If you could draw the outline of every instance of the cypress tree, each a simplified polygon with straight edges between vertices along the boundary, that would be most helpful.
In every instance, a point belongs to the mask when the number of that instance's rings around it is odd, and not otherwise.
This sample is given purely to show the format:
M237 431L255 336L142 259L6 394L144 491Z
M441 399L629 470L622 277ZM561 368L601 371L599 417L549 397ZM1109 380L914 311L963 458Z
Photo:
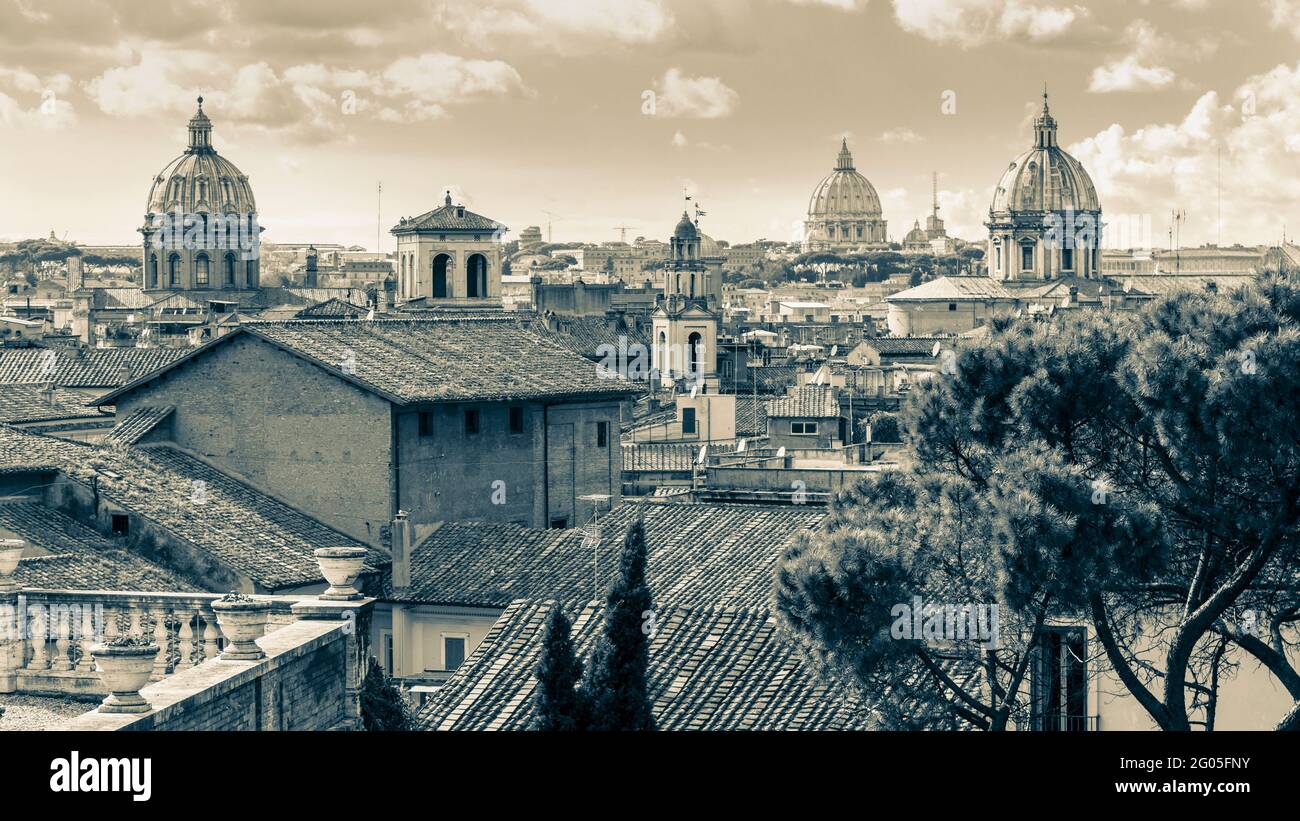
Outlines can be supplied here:
M368 662L368 669L361 688L360 699L362 726L366 731L407 731L413 729L413 721L410 709L392 678L387 675L373 655Z
M543 641L542 653L536 671L538 686L534 693L535 713L533 729L548 731L571 731L584 729L586 722L583 694L576 689L582 675L582 665L576 656L570 633L570 622L557 604L550 610Z
M655 730L647 688L648 651L649 639L645 614L652 612L652 595L646 580L646 552L644 523L638 520L627 530L620 558L620 577L610 588L604 611L603 631L597 640L583 685L590 711L590 730Z

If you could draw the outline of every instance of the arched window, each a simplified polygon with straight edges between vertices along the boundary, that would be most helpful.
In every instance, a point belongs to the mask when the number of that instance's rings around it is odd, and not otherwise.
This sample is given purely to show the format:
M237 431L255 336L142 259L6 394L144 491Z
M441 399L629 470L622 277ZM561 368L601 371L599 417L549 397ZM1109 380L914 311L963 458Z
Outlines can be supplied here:
M235 287L236 271L236 265L234 253L227 253L224 258L224 276L223 283L225 287L231 288Z
M661 363L660 368L664 373L668 373L671 369L668 359L667 338L665 332L661 331L659 335L659 339L658 346L655 357L657 363Z
M209 283L209 259L207 255L201 253L195 259L195 284L199 287L207 287Z
M467 260L466 270L467 298L487 297L487 260L482 254L474 254Z
M702 336L697 332L690 334L688 338L689 360L689 373L693 376L698 375L702 373Z
M253 288L257 287L256 270L256 260L248 260L246 264L246 282L245 287L249 288Z
M168 287L176 288L180 286L180 281L179 276L181 263L179 254L173 253L168 260Z

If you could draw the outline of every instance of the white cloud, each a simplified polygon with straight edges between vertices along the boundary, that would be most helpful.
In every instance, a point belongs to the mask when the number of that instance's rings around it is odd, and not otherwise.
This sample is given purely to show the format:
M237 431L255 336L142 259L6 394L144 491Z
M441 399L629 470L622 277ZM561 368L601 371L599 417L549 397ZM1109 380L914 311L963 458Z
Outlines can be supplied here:
M671 144L676 148L685 148L689 143L687 137L680 130L675 132L671 140Z
M894 18L904 30L935 41L956 43L964 47L977 46L995 39L1026 39L1037 42L1050 40L1063 34L1087 14L1087 10L1081 6L1060 4L1039 0L893 0Z
M452 0L441 5L438 10L439 23L466 42L479 44L501 37L517 38L529 45L565 52L605 47L610 41L630 45L652 43L664 37L672 28L673 16L661 0L494 0Z
M866 6L869 0L787 0L795 5L808 6L823 6L845 11L856 11Z
M76 123L77 117L72 105L60 96L66 94L71 87L71 79L65 74L57 74L42 78L22 68L0 68L0 123L9 126L33 127L47 129L60 129ZM11 96L6 90L18 96Z
M709 119L725 117L733 113L739 104L739 95L719 78L706 76L693 77L685 74L679 69L674 67L667 70L661 79L655 83L655 117L683 117Z
M1274 28L1287 29L1295 38L1300 39L1300 0L1265 0L1265 4L1270 13L1270 25Z
M888 144L912 144L922 142L924 138L910 129L905 127L899 127L883 132L878 138L880 142Z
M1123 58L1095 68L1092 73L1088 91L1099 93L1126 91L1146 91L1163 89L1172 84L1177 77L1171 69L1161 66L1143 66L1135 55L1129 55Z
M1216 152L1222 147L1222 186L1223 241L1249 243L1274 241L1288 212L1295 222L1295 203L1300 200L1300 179L1294 172L1300 159L1300 145L1293 138L1300 130L1300 66L1282 65L1247 80L1224 102L1215 91L1203 93L1180 122L1152 124L1130 131L1117 123L1069 148L1084 164L1096 184L1108 222L1126 215L1148 220L1157 235L1164 230L1168 212L1176 208L1187 209L1189 220L1183 232L1183 242L1215 241Z

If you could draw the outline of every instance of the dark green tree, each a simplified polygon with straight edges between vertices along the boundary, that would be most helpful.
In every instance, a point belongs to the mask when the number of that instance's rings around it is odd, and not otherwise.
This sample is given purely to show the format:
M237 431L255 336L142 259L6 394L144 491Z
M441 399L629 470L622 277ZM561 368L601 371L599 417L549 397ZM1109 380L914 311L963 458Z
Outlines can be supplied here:
M411 711L394 680L386 674L376 659L372 655L369 659L367 672L363 682L360 696L362 727L368 731L407 731L413 729Z
M583 692L578 689L582 674L582 665L576 656L570 632L571 624L557 603L550 611L543 640L542 652L536 672L538 685L534 695L535 707L534 729L548 731L570 731L586 729L587 724L587 708Z
M649 635L653 628L653 604L651 591L646 580L647 549L643 522L637 521L630 526L625 536L621 553L619 576L608 592L604 609L603 631L597 640L582 686L590 711L589 729L607 731L635 731L655 729L647 683Z

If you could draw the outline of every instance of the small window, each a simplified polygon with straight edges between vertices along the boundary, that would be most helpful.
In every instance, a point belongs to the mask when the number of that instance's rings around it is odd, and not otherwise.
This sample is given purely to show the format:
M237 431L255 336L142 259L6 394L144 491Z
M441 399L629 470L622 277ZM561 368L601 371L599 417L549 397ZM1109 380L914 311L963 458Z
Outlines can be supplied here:
M423 411L418 413L418 433L420 437L425 438L433 436L433 412Z
M563 517L552 518L550 525L551 529L563 529L567 528L567 518Z
M1021 265L1022 270L1032 270L1034 267L1034 246L1030 244L1021 245L1022 260Z
M385 672L392 676L394 667L394 656L393 637L391 632L384 632L382 637L383 639L383 661Z
M1073 248L1062 248L1061 253L1061 265L1063 270L1073 270Z
M466 638L462 636L443 636L443 668L448 672L456 670L465 660L466 644Z
M124 536L129 535L129 516L125 514L112 514L111 519L111 526L112 534L116 536Z
M682 407L681 425L683 434L692 434L696 433L696 412L694 408Z
M818 422L809 422L795 421L791 423L791 433L795 435L816 435L818 432Z
M949 303L948 306L948 311L953 312L957 311L957 304L955 303Z
M599 448L604 448L608 446L608 427L609 423L604 421L596 422L596 446Z
M464 427L466 435L475 435L479 433L480 429L480 413L478 409L466 409L464 417Z
M509 408L509 430L511 434L520 434L524 433L524 408L515 406Z

